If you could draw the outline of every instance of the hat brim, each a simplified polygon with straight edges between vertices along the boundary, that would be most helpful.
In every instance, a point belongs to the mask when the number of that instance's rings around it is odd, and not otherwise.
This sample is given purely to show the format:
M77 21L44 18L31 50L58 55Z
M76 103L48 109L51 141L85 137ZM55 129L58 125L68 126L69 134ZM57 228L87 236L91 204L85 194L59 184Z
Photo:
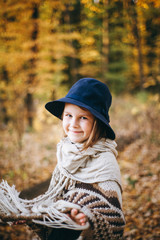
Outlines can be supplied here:
M93 108L92 108L84 103L79 101L72 98L64 97L65 98L61 98L61 99L49 102L45 105L45 108L52 114L60 119L62 119L61 117L63 112L65 103L69 103L74 104L80 107L83 107L88 110L97 118L105 124L107 128L108 137L113 140L115 139L115 134L113 130L106 119L103 115Z

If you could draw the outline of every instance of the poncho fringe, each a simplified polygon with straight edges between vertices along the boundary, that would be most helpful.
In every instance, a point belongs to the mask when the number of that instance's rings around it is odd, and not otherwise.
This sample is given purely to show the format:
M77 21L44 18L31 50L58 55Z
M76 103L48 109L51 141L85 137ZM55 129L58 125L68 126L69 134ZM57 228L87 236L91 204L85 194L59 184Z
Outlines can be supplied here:
M34 223L41 224L53 228L67 228L77 230L83 230L88 228L89 224L88 222L83 226L77 224L65 213L70 211L74 207L83 213L83 208L76 204L62 200L63 192L66 186L69 186L74 189L74 185L75 181L90 183L102 182L110 180L118 183L121 189L121 183L119 167L115 157L117 153L115 149L116 143L108 139L107 140L103 139L96 143L93 147L89 148L85 151L81 151L82 147L82 144L74 144L70 142L68 138L64 138L58 145L57 153L58 163L53 173L50 185L46 193L31 200L27 200L19 198L19 192L17 192L14 185L10 187L7 182L3 180L0 185L0 214L8 216L13 214L19 216L43 216L42 220L33 220Z

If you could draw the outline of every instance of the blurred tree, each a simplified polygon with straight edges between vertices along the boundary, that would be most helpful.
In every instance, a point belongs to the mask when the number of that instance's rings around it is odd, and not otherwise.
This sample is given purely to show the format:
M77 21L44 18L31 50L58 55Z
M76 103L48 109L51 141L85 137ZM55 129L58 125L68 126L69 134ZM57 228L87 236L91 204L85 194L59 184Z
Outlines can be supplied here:
M129 0L125 1L121 0L94 0L73 0L69 1L47 0L44 1L38 0L25 1L11 0L4 1L0 0L0 52L1 56L0 61L0 101L1 121L7 123L8 119L12 119L15 124L22 122L26 122L31 126L33 125L34 109L34 98L45 101L47 99L60 97L65 94L69 87L81 77L93 77L108 83L113 91L117 93L134 89L147 88L159 90L160 74L160 30L159 11L160 5L159 1L153 0L149 1L147 0L135 1ZM22 124L18 124L17 128L19 132L23 130Z
M1 81L0 86L0 119L2 123L1 128L5 127L6 124L7 126L10 117L9 116L7 108L8 107L7 104L8 104L7 101L7 86L9 82L9 77L8 72L5 66L2 66L0 73L0 77Z
M109 0L104 0L103 2L104 8L103 15L102 32L103 30L102 35L102 57L101 61L102 67L102 78L103 78L105 82L107 82L106 75L107 71L108 73L109 56L109 17L108 10Z
M123 1L109 1L108 15L109 33L109 50L108 67L108 71L106 71L107 82L108 82L111 87L116 93L120 93L121 92L125 89L126 83L125 72L127 67L126 60L127 50L126 45L124 42L124 40L126 36L125 21L124 16Z
M81 21L81 25L80 46L79 57L81 62L80 71L80 75L83 77L90 77L99 78L101 81L102 69L101 59L102 49L102 24L103 6L102 2L93 1L87 0L82 0Z
M23 27L20 21L22 17L22 13L21 9L24 9L24 2L20 3L15 0L13 1L1 1L0 16L1 20L0 29L0 52L1 56L0 63L0 70L1 74L0 75L1 79L0 90L2 94L3 92L2 103L3 113L6 115L7 113L7 119L11 120L15 123L17 122L17 118L21 115L21 112L18 113L18 109L21 104L17 99L22 96L21 102L23 102L23 85L24 85L22 76L24 76L23 71L23 64L26 58L26 54L22 54L22 44L24 40L25 36L25 27L23 33L23 37L21 32ZM5 121L6 116L3 120L7 123L9 120Z
M69 3L66 1L61 2L57 1L52 1L48 0L41 6L40 11L40 16L41 22L40 26L39 43L39 56L37 68L38 70L38 77L40 81L40 86L43 91L45 85L45 89L52 90L51 94L53 99L55 97L59 97L59 95L63 95L68 89L78 78L79 74L78 69L80 62L78 57L79 39L80 36L79 31L80 7L80 2L73 0ZM43 92L39 88L39 92ZM43 84L46 82L47 84Z
M62 80L62 84L67 84L67 87L71 87L80 77L79 73L79 69L80 61L78 56L79 54L80 43L79 42L79 38L77 38L81 31L80 25L81 17L81 4L79 0L77 1L72 1L65 3L65 7L61 14L61 25L63 33L67 35L69 39L64 39L65 43L70 46L72 50L65 56L64 57L64 61L67 65L67 69L64 69L64 73L67 77L67 79L63 81ZM74 36L75 33L76 39Z
M147 67L146 80L144 84L144 87L151 87L159 91L160 89L160 13L160 8L154 8L153 2L152 4L151 2L147 10L144 15L145 17L145 26L146 30L145 39L145 43L147 47L146 52L146 63Z
M31 46L29 50L31 52L31 56L27 63L28 73L27 80L26 85L27 83L26 90L26 94L25 101L27 112L28 126L33 127L34 106L34 100L33 93L35 90L36 85L37 87L36 70L36 64L37 60L38 46L37 41L39 29L38 23L39 13L39 3L37 2L33 2L30 7L32 9L31 20L30 19L31 32L30 36L31 40Z
M139 85L141 89L143 88L144 78L144 65L142 49L142 41L141 37L142 33L140 31L139 23L139 19L138 17L136 3L134 1L130 1L129 3L128 10L128 16L130 17L130 21L132 33L134 38L134 42L137 52L137 59L139 75Z
M160 80L159 81L160 71L159 65L160 59L160 46L159 48L160 30L159 11L160 5L159 1L152 0L152 1L143 0L141 1L133 1L129 0L125 2L125 6L128 20L126 26L128 30L128 44L130 47L130 53L127 58L128 58L128 76L130 89L137 89L148 88L148 87L156 89L156 92L159 88Z

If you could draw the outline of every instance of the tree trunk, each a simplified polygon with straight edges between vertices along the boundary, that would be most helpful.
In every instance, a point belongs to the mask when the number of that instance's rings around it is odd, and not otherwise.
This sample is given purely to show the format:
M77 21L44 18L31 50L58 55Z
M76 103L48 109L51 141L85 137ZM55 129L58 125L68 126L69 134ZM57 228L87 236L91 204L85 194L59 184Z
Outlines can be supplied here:
M65 4L65 10L62 14L63 20L64 22L67 26L66 34L68 35L75 31L75 29L80 31L80 24L81 18L80 20L81 8L81 4L79 0L73 4L73 3L69 3ZM80 76L79 73L79 69L80 61L78 57L79 45L78 40L74 39L70 39L67 44L69 44L72 48L74 53L72 54L74 55L68 55L66 58L66 62L67 60L68 67L65 71L65 72L68 76L68 81L67 83L70 88L76 81L77 81ZM72 4L73 9L70 9L70 5Z
M28 63L29 67L29 71L27 85L27 92L25 101L26 105L27 115L28 125L31 127L33 127L34 109L34 99L33 94L34 88L36 84L36 75L35 71L37 58L38 47L36 42L38 35L38 20L37 22L39 15L39 8L38 4L34 3L33 6L33 11L31 21L32 19L33 28L31 34L31 39L33 43L33 44L30 50L32 52L32 56Z
M8 124L9 118L7 111L7 94L5 89L4 87L1 91L0 89L0 121L2 122L2 126L0 127L2 127ZM1 74L1 78L5 85L7 86L9 82L9 79L8 72L5 66L3 66L2 69Z
M132 29L133 35L135 39L135 44L137 49L138 55L138 60L137 58L139 68L139 72L140 86L141 90L143 88L144 78L143 60L142 48L141 41L141 36L139 26L138 18L136 8L134 1L131 1L131 5L130 7L131 9L130 14L131 12L130 16L132 20L131 19L132 23Z
M104 10L103 18L102 39L102 65L101 63L102 69L102 77L105 82L108 80L106 79L105 74L106 73L108 72L108 65L109 59L108 61L109 53L109 29L108 18L108 14L107 10L108 4L109 3L108 0L104 0L103 2L105 11Z

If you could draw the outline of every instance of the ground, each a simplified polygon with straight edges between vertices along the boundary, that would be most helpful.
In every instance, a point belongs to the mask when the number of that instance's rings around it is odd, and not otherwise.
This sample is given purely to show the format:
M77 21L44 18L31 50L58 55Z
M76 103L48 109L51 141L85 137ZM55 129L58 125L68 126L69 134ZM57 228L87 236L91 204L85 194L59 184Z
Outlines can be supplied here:
M110 113L111 119L111 125L115 131L117 136L118 149L119 153L118 160L121 169L123 186L123 209L126 221L126 225L124 235L124 239L128 240L132 239L136 240L156 240L160 239L160 230L159 226L160 218L160 192L159 188L160 162L160 150L159 146L160 142L159 126L160 120L160 111L159 96L147 95L143 93L135 96L113 97L113 105ZM35 121L35 131L27 130L23 135L17 134L18 130L11 127L1 130L0 135L0 178L7 180L10 185L15 184L18 191L30 188L34 185L44 181L50 177L56 163L56 145L63 134L59 123L55 121L48 115L41 110L37 110L38 120ZM21 225L10 226L0 222L0 239L5 240L35 240L39 239L25 226Z

